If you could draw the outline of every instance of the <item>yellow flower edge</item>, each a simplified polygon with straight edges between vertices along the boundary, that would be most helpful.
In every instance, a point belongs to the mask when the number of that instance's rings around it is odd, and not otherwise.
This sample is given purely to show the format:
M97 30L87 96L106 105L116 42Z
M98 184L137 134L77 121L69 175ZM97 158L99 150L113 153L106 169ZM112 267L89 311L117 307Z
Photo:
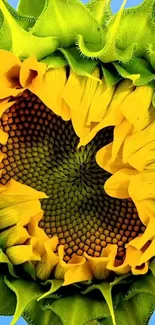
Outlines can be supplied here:
M122 76L129 79L116 84L119 78L116 72L109 76L106 65L102 68L105 75L101 76L100 68L87 62L85 71L83 62L76 66L73 59L77 54L74 49L66 55L70 66L69 77L66 76L66 64L61 55L50 57L49 43L53 40L55 49L60 47L58 37L46 35L46 30L43 39L40 30L40 25L33 20L32 34L39 33L38 46L29 53L23 43L17 41L23 37L24 42L30 41L30 51L33 43L37 45L37 36L32 36L16 22L17 12L11 13L10 8L1 0L0 5L3 14L2 35L10 19L12 42L11 52L4 45L0 52L0 60L5 63L0 67L0 113L2 121L0 132L0 141L2 149L0 154L1 164L0 207L1 211L0 224L1 233L0 240L1 251L0 260L2 264L1 287L9 303L1 302L2 314L15 313L11 325L15 324L22 313L28 323L49 324L50 319L54 325L61 324L71 324L78 325L103 323L110 324L121 324L137 323L132 312L133 304L139 316L139 324L147 323L149 317L155 306L154 295L154 188L153 178L154 164L153 129L154 110L153 103L154 95L152 78L145 80L146 85L136 84L136 80L143 78L142 63L138 72L124 75L124 68L116 65L118 70L122 71ZM114 126L114 142L99 150L96 157L98 165L114 175L105 182L105 191L111 196L122 199L131 198L135 204L142 224L146 227L142 234L132 240L125 246L126 252L125 259L120 263L116 262L117 244L108 244L99 257L93 257L85 252L83 256L74 255L68 262L64 261L64 245L58 247L59 241L57 236L50 237L38 226L43 216L40 200L46 199L47 195L6 176L3 162L8 154L4 149L9 137L7 130L8 112L15 104L18 98L28 96L29 92L37 96L52 112L66 121L71 120L75 132L79 139L78 149L86 145L105 127ZM73 1L71 10L78 9L79 14L82 10L89 15L84 6ZM119 24L122 16L124 3L114 23L113 29ZM73 41L64 37L64 49L60 52L65 54L65 47L70 46ZM100 41L94 28L93 40L95 48ZM102 62L108 62L106 51L99 56ZM24 1L20 1L19 10L29 10L23 7ZM95 16L93 26L97 26L99 16ZM48 1L49 7L47 11L54 5L54 1ZM83 52L88 54L88 50L83 45ZM79 37L79 47L82 47L82 39ZM118 57L114 55L111 61L117 61ZM122 285L122 294L116 289ZM40 21L44 20L44 12L40 17ZM148 5L148 1L144 1L144 8ZM126 309L130 319L126 320ZM66 25L65 33L70 32ZM112 16L109 26L114 21ZM128 55L120 58L129 57L130 50ZM5 271L7 265L9 273ZM37 61L36 56L42 60ZM91 48L91 58L93 52ZM17 305L15 310L16 298Z

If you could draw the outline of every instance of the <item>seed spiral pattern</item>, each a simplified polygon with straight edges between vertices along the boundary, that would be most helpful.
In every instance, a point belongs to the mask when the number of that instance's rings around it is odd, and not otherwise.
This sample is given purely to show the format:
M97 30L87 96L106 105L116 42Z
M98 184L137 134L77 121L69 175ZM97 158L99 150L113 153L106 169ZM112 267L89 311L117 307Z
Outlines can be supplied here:
M12 177L18 181L39 190L43 191L48 195L47 199L42 200L42 207L44 211L44 216L40 223L40 227L44 229L49 238L56 234L59 239L59 244L65 245L65 255L64 260L68 261L74 253L82 255L85 250L90 256L100 257L103 248L109 243L118 244L118 252L117 259L123 259L125 252L125 244L134 238L140 233L144 232L145 228L139 218L133 202L129 199L125 200L121 200L110 197L104 192L103 186L109 174L98 166L95 160L96 152L105 145L112 141L113 135L113 127L102 129L93 140L85 147L77 149L78 139L73 129L71 122L66 122L56 115L49 109L33 94L26 90L22 96L16 97L16 103L3 114L0 124L3 130L9 134L9 137L6 145L1 146L1 150L5 155L1 165L3 172L1 180L1 184L6 184Z

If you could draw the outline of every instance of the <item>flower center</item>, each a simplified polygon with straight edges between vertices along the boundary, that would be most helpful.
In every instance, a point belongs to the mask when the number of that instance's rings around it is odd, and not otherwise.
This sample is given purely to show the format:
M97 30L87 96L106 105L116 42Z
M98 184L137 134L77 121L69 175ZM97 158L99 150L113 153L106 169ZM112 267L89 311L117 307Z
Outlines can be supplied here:
M113 131L111 127L101 130L91 143L84 147L77 149L78 139L73 129L71 122L65 122L59 117L55 115L32 93L25 91L23 95L17 98L15 104L3 114L1 121L1 126L5 132L8 132L9 136L7 143L0 148L5 155L2 164L3 171L1 183L5 185L12 177L16 180L46 193L49 198L42 200L42 207L44 211L44 216L40 225L49 237L57 235L59 239L59 243L65 245L65 260L68 261L74 253L82 255L84 251L90 255L98 257L101 253L103 248L109 243L118 244L118 258L123 258L125 251L125 244L134 238L145 229L140 220L133 202L130 200L121 200L110 197L104 192L103 186L109 174L98 166L95 160L95 155L100 148L112 141Z

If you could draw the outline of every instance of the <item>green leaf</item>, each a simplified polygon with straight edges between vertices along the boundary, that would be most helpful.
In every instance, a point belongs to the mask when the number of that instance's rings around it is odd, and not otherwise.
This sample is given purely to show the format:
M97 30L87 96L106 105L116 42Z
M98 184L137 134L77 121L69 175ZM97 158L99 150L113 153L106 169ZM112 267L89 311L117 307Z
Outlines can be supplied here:
M51 311L53 310L46 310L48 309L43 310L40 304L35 301L32 301L27 307L22 315L23 317L29 325L62 325L62 323L60 319L58 318L56 314Z
M14 292L16 296L17 302L15 313L10 325L15 325L17 321L24 311L28 306L28 305L34 301L35 301L43 294L43 290L40 285L33 281L28 281L21 279L14 279L10 277L5 277L5 284Z
M106 24L108 19L112 16L111 8L110 3L111 5L111 0L90 0L87 4L86 2L86 7L91 11L94 17L102 26L103 27L105 23Z
M0 49L9 50L10 50L12 43L11 38L11 34L9 26L7 21L3 16L2 12L0 12Z
M96 66L97 66L97 61L93 61L89 59L81 57L79 52L78 51L75 47L71 47L67 49L60 48L59 50L64 54L64 55L67 60L69 65L73 71L77 73L79 75L86 76L96 80L99 80L100 82L100 79L93 77L91 74Z
M5 0L4 1L4 2L6 6L6 7L12 16L19 25L26 30L28 30L33 27L33 26L36 21L36 19L35 18L30 16L30 15L27 16L19 12L12 7L9 3L5 2ZM9 26L9 23L8 24Z
M49 308L59 317L62 322L63 325L84 325L91 321L104 318L103 317L109 316L109 310L107 305L103 299L98 300L92 299L85 296L79 295L71 295L73 296L64 297L54 301L48 308Z
M16 297L14 293L8 288L4 281L4 277L1 273L0 276L0 309L0 315L10 315L14 314L15 309L16 305Z
M110 87L114 85L119 82L122 78L117 72L117 70L111 65L113 64L101 64L101 66L106 82L106 84Z
M38 302L39 301L45 298L50 298L48 297L53 295L52 294L56 292L62 285L62 283L65 281L61 280L53 279L52 280L48 280L44 283L41 285L50 285L50 289L44 293L41 297L38 298Z
M127 78L133 80L133 84L137 86L141 86L147 84L151 82L155 79L155 74L150 64L145 60L141 58L137 58L135 57L127 64L117 63L113 63L114 67L116 68L118 72L123 78Z
M78 34L82 35L86 43L101 44L102 40L102 32L99 24L94 18L90 12L83 3L78 0L46 0L45 5L45 9L39 17L36 23L32 29L31 33L37 36L43 37L47 36L51 36L58 38L62 47L68 47L75 44ZM90 31L90 25L91 27L91 34ZM52 14L52 20L51 17L51 12Z
M112 288L117 285L122 283L122 282L131 275L127 274L127 275L120 276L116 278L113 282L109 283L111 282L103 281L102 283L98 284L94 284L86 289L86 290L81 293L86 294L92 291L97 289L98 290L101 292L109 308L110 313L112 320L112 324L115 325L116 325L115 315L114 311L112 295Z
M56 52L48 56L41 60L41 62L45 63L48 67L49 68L59 68L63 67L67 65L67 61L61 52L57 51Z
M43 58L54 52L59 46L60 45L58 39L54 37L45 37L43 38L32 35L25 30L21 28L21 27L16 21L13 16L12 16L2 0L0 0L0 9L1 9L4 16L7 20L9 24L11 32L12 38L12 47L11 49L14 54L22 59L26 58L30 56L35 55L36 56L38 60ZM29 44L29 46L26 45Z
M44 8L45 4L45 0L19 0L18 7L17 6L18 11L25 15L37 17L40 15Z
M99 58L102 62L106 63L111 62L117 60L119 60L123 62L128 62L131 58L134 52L135 48L135 43L131 44L126 48L122 50L122 49L117 47L116 45L116 41L118 29L120 24L121 18L123 14L125 4L126 4L127 0L124 0L119 11L116 15L112 25L111 28L108 27L108 33L110 29L110 34L104 39L104 43L100 49L96 50L93 48L91 49L86 43L82 35L79 35L78 39L77 44L82 54L87 55L85 56ZM104 29L104 35L106 31Z
M155 279L152 273L150 271L148 274L140 276L136 276L134 281L129 287L127 292L123 295L121 300L115 310L116 322L119 325L133 325L142 324L147 325L152 314L155 308ZM104 325L112 325L109 318L101 322Z

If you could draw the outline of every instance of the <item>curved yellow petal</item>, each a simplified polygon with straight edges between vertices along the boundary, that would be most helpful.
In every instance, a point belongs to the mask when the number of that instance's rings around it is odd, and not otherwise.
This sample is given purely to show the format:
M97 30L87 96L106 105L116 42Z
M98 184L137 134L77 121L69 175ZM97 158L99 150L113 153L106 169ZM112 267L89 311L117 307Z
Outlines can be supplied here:
M10 247L6 249L6 254L8 257L10 261L13 265L17 265L22 264L28 261L39 261L40 259L40 255L36 252L33 249L31 245L20 245L16 246Z
M133 127L130 122L125 119L119 124L119 125L114 128L114 139L112 149L112 153L111 157L112 161L115 161L122 145L126 137L133 131Z
M16 96L22 92L20 91L24 91L19 88L21 88L19 80L19 76L21 64L20 60L11 52L0 49L0 62L4 62L0 65L0 86L1 84L0 91L0 99L2 99L6 98L10 96Z
M154 232L155 226L155 218L150 218L150 219L144 232L144 233L141 234L131 241L126 246L127 248L130 244L131 245L137 249L138 250L142 249L146 243L153 239L155 235L155 230Z
M126 162L127 162L130 157L135 153L142 148L146 146L150 143L154 141L155 137L155 123L154 121L151 123L143 130L135 132L131 135L127 136L127 137L124 142L123 151L123 161ZM149 161L149 157L148 155L148 159ZM145 159L146 160L147 156Z
M34 95L37 90L37 86L41 86L43 77L45 73L47 68L45 64L43 63L38 62L36 58L33 56L31 56L23 61L21 66L19 79L20 77L20 83L23 87L28 89L34 93Z
M135 168L139 171L143 171L147 165L149 165L153 162L155 161L155 141L154 141L150 143L141 148L130 156L128 159L128 163L134 168Z
M109 172L113 174L120 170L120 169L129 167L129 165L128 164L124 164L122 160L122 154L121 149L118 153L118 154L113 162L112 157L112 151L114 143L112 143L114 142L110 143L99 150L96 155L96 161L100 167Z
M150 261L151 258L155 256L155 238L150 244L144 251L141 257L140 261L142 264L147 262Z
M50 277L50 275L54 268L57 264L59 260L58 254L57 256L56 253L54 253L57 247L58 243L58 236L57 238L56 236L52 238L47 240L44 244L45 248L45 252L41 259L41 261L36 264L36 275L40 280L45 281Z
M130 123L134 126L135 130L140 130L144 128L150 121L149 114L148 115L149 109L151 104L154 91L152 87L148 86L144 86L136 87L134 91L126 98L121 106L121 110L123 114Z
M10 205L5 206L1 195L2 204L2 208L0 205L0 229L4 229L8 227L12 226L18 223L23 226L28 224L32 216L36 215L42 211L41 209L41 205L38 199L35 199L27 200L27 202L25 197L21 202L18 201L18 197L17 196L17 201ZM4 197L5 201L9 198Z
M63 66L63 68L52 69L54 68L47 69L47 66L43 63L38 62L35 57L30 57L23 62L21 68L20 77L20 81L23 87L27 88L43 101L44 104L48 107L56 114L61 116L65 120L70 120L70 111L68 107L64 101L61 94L66 83L67 79L66 74L66 70Z
M26 240L30 238L30 234L29 236L27 229L22 226L17 224L17 225L10 228L6 230L1 232L0 235L0 246L2 245L3 248L7 248L16 245L23 244Z
M87 77L79 76L71 70L70 75L64 88L62 92L62 97L70 109L70 113L72 122L75 132L79 137L83 137L84 136L89 132L90 128L88 121L88 116L91 104L99 83L99 81ZM99 78L99 72L98 67L92 74L94 77Z
M67 264L63 259L64 255L64 246L62 245L60 245L58 249L59 261L56 267L54 274L55 278L60 279L64 279L63 287L64 286L74 283L90 280L92 278L92 274L89 267L88 262L87 262L85 257L83 256L77 256L75 253L74 255Z
M112 126L119 125L122 121L124 117L121 111L121 105L126 97L132 92L134 88L132 85L131 81L127 80L125 80L119 84L109 105L105 115L102 120L98 123L94 123L94 126L92 123L92 126L90 130L86 135L80 136L80 139L79 146L83 146L89 143L95 136L100 130L108 126Z
M101 79L102 83L101 84L99 83L94 96L92 100L88 114L87 123L87 125L91 125L92 122L99 122L102 120L106 113L107 108L111 101L115 90L115 86L109 87L107 86L104 78Z
M126 250L126 260L130 266L131 268L131 270L134 275L143 274L147 273L148 271L148 262L142 263L141 258L143 254L142 250L137 250L136 248L129 245Z
M128 189L131 179L134 178L137 173L137 171L133 169L129 169L125 168L127 169L122 169L110 177L105 183L104 188L107 194L113 197L119 198L122 199L128 198L130 197Z
M46 194L44 192L38 191L34 189L29 186L22 184L18 182L13 179L12 179L5 185L0 185L0 193L5 192L2 194L6 195L10 195L10 197L13 196L13 197L20 196L30 197L36 199L34 198L42 199L47 198Z
M103 250L100 257L94 257L90 256L86 253L84 253L84 255L87 259L89 263L89 266L92 272L93 276L97 279L102 280L106 279L109 275L110 274L110 270L107 267L108 263L111 261L112 265L114 263L117 252L117 245L113 245L109 244Z
M144 170L143 172L135 174L135 178L134 176L130 181L129 191L130 195L134 201L141 201L147 199L155 200L155 170Z

